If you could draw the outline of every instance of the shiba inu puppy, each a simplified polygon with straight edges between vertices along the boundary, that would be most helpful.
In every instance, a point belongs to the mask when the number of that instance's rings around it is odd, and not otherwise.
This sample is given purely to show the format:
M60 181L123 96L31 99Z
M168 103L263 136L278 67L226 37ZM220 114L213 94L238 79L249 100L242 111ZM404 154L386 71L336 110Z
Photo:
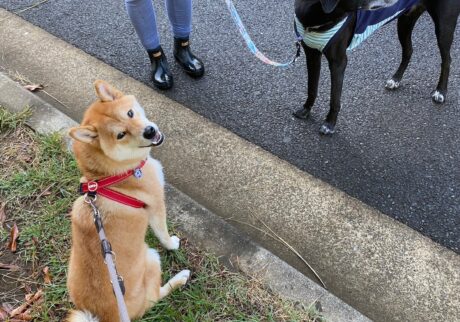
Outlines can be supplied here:
M187 282L190 274L188 270L181 271L162 286L160 258L157 251L148 247L144 240L148 225L152 228L163 247L169 250L179 249L180 239L175 236L170 236L167 229L164 190L164 180L161 163L149 156L151 147L160 145L164 138L157 125L147 119L143 109L133 96L125 95L104 81L95 81L95 87L98 98L85 112L81 125L68 131L73 140L73 149L82 177L81 182L92 190L97 199L94 201L101 214L104 229L113 251L116 255L116 267L119 274L123 277L125 289L124 299L130 319L141 317L156 302ZM71 215L72 221L72 244L67 283L70 297L76 308L66 319L71 322L93 321L108 322L119 321L119 313L108 271L101 252L101 244L95 224L91 207L85 201L85 197L81 196L74 203ZM119 199L98 192L97 185L107 178L116 178L127 173L134 173L109 187L115 196L123 196ZM138 201L134 205L127 199Z

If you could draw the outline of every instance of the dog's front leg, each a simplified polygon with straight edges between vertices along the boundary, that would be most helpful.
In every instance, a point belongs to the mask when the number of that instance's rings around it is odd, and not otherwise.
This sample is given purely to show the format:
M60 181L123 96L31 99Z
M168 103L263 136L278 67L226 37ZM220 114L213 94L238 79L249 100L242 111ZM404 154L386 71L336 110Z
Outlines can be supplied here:
M306 56L307 64L308 86L308 94L307 99L305 103L302 108L297 111L292 115L300 119L306 119L309 117L311 109L313 106L317 97L318 87L321 68L321 57L322 53L316 49L310 48L303 43L302 44Z
M156 206L150 213L149 218L149 223L155 235L159 240L163 247L169 250L179 249L180 244L180 239L176 236L170 236L167 228L166 215L166 208L164 204Z
M338 114L340 110L341 106L341 99L344 76L345 71L347 64L347 56L345 50L341 52L334 51L332 55L326 54L329 63L329 67L331 75L331 93L330 110L327 116L325 121L320 129L320 133L325 135L329 135L334 133Z

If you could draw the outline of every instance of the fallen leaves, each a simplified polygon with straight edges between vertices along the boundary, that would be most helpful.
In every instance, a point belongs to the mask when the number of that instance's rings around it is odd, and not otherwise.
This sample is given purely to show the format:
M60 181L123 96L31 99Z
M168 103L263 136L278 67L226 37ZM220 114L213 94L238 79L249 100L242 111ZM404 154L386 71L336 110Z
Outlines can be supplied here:
M15 318L10 320L11 321L17 320L18 321L31 321L33 318L31 314L31 310L34 305L40 305L43 301L43 290L39 289L36 293L30 293L25 296L25 302L18 307L12 310L9 310L4 307L0 309L8 314L7 318ZM3 312L0 311L0 317L2 317Z
M9 248L12 253L16 252L17 248L17 240L19 236L19 230L15 222L12 228L11 227L10 236L10 241L8 245L8 250Z
M43 268L44 282L46 284L51 284L51 277L49 271L49 267L47 266Z
M37 90L42 90L44 87L44 85L40 84L27 84L29 85L24 85L24 88L32 92L39 91Z

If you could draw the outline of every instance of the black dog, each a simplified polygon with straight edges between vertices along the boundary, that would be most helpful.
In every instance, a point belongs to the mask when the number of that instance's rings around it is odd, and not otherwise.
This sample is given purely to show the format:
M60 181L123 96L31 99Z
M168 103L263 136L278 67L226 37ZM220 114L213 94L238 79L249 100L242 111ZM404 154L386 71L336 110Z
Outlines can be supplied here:
M322 53L327 57L331 76L331 93L330 110L325 121L320 129L320 134L333 134L341 104L341 97L344 74L347 63L347 49L353 48L369 35L376 28L398 17L398 35L402 48L402 60L398 69L391 79L386 82L386 88L390 90L397 89L410 60L413 51L411 38L414 25L423 12L427 11L434 21L437 40L442 59L441 72L437 87L431 96L434 102L442 104L445 100L451 61L450 51L457 22L460 11L460 0L295 0L296 31L304 39L302 43L307 59L308 79L308 96L303 108L294 113L296 117L307 120L317 95ZM365 27L370 24L371 28Z

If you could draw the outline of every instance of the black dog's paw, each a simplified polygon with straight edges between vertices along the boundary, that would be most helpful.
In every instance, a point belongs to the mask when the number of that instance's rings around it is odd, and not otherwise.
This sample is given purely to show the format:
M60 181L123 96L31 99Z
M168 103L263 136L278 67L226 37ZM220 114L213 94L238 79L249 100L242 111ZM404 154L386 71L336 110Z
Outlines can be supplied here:
M334 134L335 130L333 125L327 122L325 122L320 128L319 132L323 135L330 135Z
M304 119L304 120L309 118L310 112L310 111L304 108L302 108L297 111L293 113L294 116L299 119Z
M386 89L389 90L393 91L399 88L400 84L400 82L393 79L390 79L386 81L385 86Z
M437 90L433 92L431 96L434 103L441 104L443 104L445 101L445 95L439 91Z

